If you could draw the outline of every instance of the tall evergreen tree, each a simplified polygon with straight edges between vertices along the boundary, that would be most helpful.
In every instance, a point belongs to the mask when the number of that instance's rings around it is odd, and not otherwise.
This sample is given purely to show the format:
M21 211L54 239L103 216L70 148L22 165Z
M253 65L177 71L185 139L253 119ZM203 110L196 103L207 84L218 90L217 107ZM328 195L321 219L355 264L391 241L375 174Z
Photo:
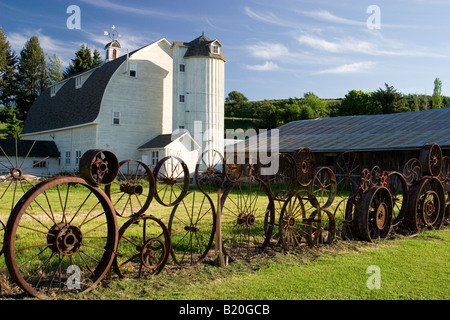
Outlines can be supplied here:
M372 93L372 98L376 104L378 104L379 109L378 113L385 114L400 112L409 111L406 105L406 100L401 93L397 92L397 91L393 86L389 86L386 82L385 87L387 88L384 90L380 88Z
M0 105L8 107L14 104L17 87L17 78L16 80L17 72L17 64L18 60L16 54L12 51L6 36L0 26Z
M69 77L75 74L98 66L103 63L100 53L96 49L93 55L91 54L91 50L86 44L82 44L82 47L75 53L75 57L69 66L64 73L65 78Z
M45 55L41 47L37 36L32 36L26 43L20 54L18 69L18 88L16 100L18 113L17 118L22 121L25 120L27 114L36 97L48 86L46 68Z
M59 58L55 53L52 57L49 57L49 60L47 66L47 73L49 85L52 85L57 82L63 79L63 73L61 72L62 64L61 60Z

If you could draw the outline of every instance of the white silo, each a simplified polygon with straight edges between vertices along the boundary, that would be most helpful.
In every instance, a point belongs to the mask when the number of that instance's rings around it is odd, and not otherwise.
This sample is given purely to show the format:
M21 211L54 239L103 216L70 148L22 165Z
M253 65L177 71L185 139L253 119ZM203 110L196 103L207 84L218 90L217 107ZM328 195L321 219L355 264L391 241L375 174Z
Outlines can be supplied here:
M224 77L226 59L222 51L222 44L217 40L211 40L203 34L190 42L173 42L174 71L174 96L173 129L186 129L202 147L203 151L213 148L223 154L224 144Z

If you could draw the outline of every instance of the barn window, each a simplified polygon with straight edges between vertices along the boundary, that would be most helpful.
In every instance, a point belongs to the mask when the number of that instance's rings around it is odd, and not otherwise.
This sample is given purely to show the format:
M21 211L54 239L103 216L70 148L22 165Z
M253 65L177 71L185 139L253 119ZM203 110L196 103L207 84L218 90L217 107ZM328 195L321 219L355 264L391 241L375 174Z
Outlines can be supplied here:
M155 166L156 166L156 165L159 161L159 151L152 151L152 165Z
M53 97L56 93L56 88L57 87L53 86L51 88L51 97Z
M179 71L181 72L185 72L185 65L184 64L180 64L179 67L180 67Z
M184 95L180 95L179 98L179 102L185 102L185 96Z
M81 88L82 84L82 77L80 76L78 77L76 77L75 80L75 85L76 89Z
M112 124L115 125L119 125L120 123L121 113L116 111L112 113L114 114L113 115Z
M33 167L36 168L46 168L47 166L47 165L46 161L39 161L35 160L37 161L33 161Z
M65 156L66 154L65 163L66 165L70 165L71 152L70 151L66 151Z
M130 63L130 68L129 73L130 77L137 77L137 65L134 63Z
M75 158L76 164L79 164L81 157L81 151L76 151L76 156Z

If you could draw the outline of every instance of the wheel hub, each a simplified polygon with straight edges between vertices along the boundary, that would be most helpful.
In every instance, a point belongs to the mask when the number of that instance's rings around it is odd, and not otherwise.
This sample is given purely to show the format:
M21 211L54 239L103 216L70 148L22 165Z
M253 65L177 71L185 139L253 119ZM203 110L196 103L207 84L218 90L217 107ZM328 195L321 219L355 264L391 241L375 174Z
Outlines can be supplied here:
M377 228L382 231L385 226L387 218L387 208L385 203L381 203L378 207L377 209L376 216L376 222Z
M83 238L81 230L77 227L69 224L62 223L55 225L51 228L47 237L47 242L52 248L53 252L58 252L64 255L69 256L79 251L82 244L82 238Z

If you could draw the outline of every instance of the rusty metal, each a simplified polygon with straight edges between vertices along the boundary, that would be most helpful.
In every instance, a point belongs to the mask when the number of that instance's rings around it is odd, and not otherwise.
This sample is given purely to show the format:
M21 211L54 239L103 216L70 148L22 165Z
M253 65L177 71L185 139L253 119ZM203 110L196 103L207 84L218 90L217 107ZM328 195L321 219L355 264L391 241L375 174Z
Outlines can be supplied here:
M165 224L159 219L153 216L135 216L128 220L119 230L119 242L116 255L113 262L113 269L120 278L128 277L132 278L134 277L141 278L150 275L157 275L162 271L167 262L171 248L170 234Z
M164 206L172 206L180 202L186 194L188 190L190 181L189 170L185 162L177 156L167 156L160 160L155 167L153 173L156 182L155 191L155 199Z
M5 239L5 260L9 272L14 281L27 293L36 297L44 298L69 292L83 292L91 290L103 279L110 267L116 251L118 236L118 228L114 208L106 195L100 188L94 187L81 178L59 176L38 184L29 190L15 206L7 223ZM78 201L74 210L72 201ZM76 272L76 280L72 275ZM76 189L76 200L74 193Z
M4 238L6 230L6 227L2 221L0 219L0 256L3 255L4 251Z
M410 231L415 232L419 232L425 229L439 229L443 222L446 210L445 197L445 192L444 187L439 179L435 177L425 177L417 183L410 187L410 192L409 196L408 209L405 216L405 227Z
M313 153L309 148L305 147L301 147L296 150L294 154L294 158L297 164L297 180L300 186L308 186L312 182L316 168L316 161L315 157Z
M289 195L293 192L297 183L297 169L295 160L293 156L289 154L285 153L280 153L275 155L278 159L278 169L276 173L269 175L263 176L262 178L268 185L273 195L275 201L282 201L286 200Z
M368 191L369 189L372 185L372 176L371 171L368 170L370 169L364 168L361 172L360 182L359 184L359 188L364 192Z
M422 174L426 176L427 175L435 176L436 177L440 175L442 163L442 152L440 146L437 144L425 144L421 149L419 157L419 160L422 166Z
M309 217L306 222L306 234L311 236L311 241L312 245L317 245L332 244L335 238L336 234L336 223L334 214L330 210L321 208L321 219L318 219L319 214L319 210L315 210Z
M370 178L372 186L373 185L378 185L381 181L382 170L381 169L378 165L374 165L376 166L373 166L370 172Z
M175 263L183 267L196 266L204 260L212 246L215 237L216 223L216 211L215 206L210 196L206 193L194 191L190 191L182 200L181 202L174 206L168 224L168 229L170 233L172 246L171 255Z
M334 173L330 168L326 167L321 167L316 169L312 183L308 187L308 189L316 198L321 209L327 208L331 206L336 196L337 192L337 182L336 177Z
M297 250L303 243L309 246L313 246L313 236L311 233L313 230L311 226L312 220L320 223L321 219L321 209L317 200L313 193L306 190L299 190L290 196L285 202L281 211L278 224L279 230L278 230L282 248L287 252ZM308 230L308 223L310 224L310 228ZM318 228L316 224L315 231Z
M338 193L342 190L350 190L350 192L358 188L360 183L361 175L362 169L363 171L362 165L357 153L353 152L344 152L337 157L334 167L335 169L335 173L338 185Z
M88 182L94 186L103 185L107 185L113 182L117 175L119 168L119 163L115 154L110 151L101 149L91 149L84 153L80 159L79 168L80 176Z
M120 162L118 172L114 180L109 184L105 186L105 191L114 206L116 214L121 217L131 217L135 215L143 215L148 208L154 196L155 190L155 180L152 172L146 164L137 160L126 160Z
M392 223L393 227L397 227L404 219L407 208L409 196L409 186L404 176L398 172L394 171L388 173L387 180L387 185L381 185L387 187L391 195L393 204L393 214Z
M258 178L250 178L245 181L239 181L229 185L224 191L221 200L221 228L223 247L225 254L234 260L238 258L248 258L255 254L264 250L269 244L273 231L275 218L274 199L272 193L267 184Z
M236 153L232 153L227 155L226 159L225 160L225 168L224 170L226 179L230 182L237 182L242 176L244 172L244 166L245 160L240 156Z
M422 166L420 161L416 158L413 158L408 160L405 164L403 168L402 173L408 184L411 185L420 180L422 176Z
M355 234L357 234L358 239L368 241L372 241L376 239L383 239L387 237L391 228L393 205L391 195L387 188L379 186L374 186L364 193L363 192L361 200L356 205L356 213L354 219L353 230Z
M225 163L224 159L222 155L219 151L211 149L203 152L198 161L195 168L195 172L194 176L197 187L202 191L209 194L212 193L217 192L219 188L221 188L225 180L225 171L224 169Z

